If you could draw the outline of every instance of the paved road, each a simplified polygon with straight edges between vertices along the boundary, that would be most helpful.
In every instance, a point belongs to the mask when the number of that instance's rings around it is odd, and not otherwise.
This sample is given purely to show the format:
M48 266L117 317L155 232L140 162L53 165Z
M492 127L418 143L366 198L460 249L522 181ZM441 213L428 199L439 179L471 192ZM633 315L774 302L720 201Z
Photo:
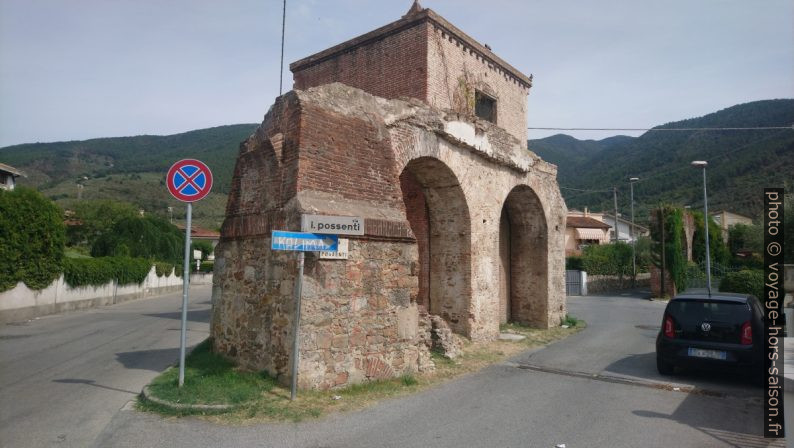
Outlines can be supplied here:
M568 300L570 312L589 321L588 328L575 336L534 353L525 353L502 365L496 365L413 396L388 401L362 411L296 424L271 424L240 427L219 426L195 418L167 419L130 410L120 411L97 440L97 447L358 447L552 447L563 442L569 447L760 447L771 446L761 436L761 389L748 386L740 379L724 375L684 374L674 381L721 394L717 396L693 394L575 376L564 372L591 372L649 381L662 380L655 372L653 338L660 321L664 304L631 297L588 297ZM562 370L556 373L524 369L521 364ZM794 395L787 394L788 404L794 404ZM786 415L794 416L793 408Z
M25 323L0 326L0 447L89 447L121 407L132 399L154 376L178 359L181 296L180 292L163 296L80 312L45 317ZM191 304L188 309L188 343L193 345L207 337L211 289L208 285L191 288Z

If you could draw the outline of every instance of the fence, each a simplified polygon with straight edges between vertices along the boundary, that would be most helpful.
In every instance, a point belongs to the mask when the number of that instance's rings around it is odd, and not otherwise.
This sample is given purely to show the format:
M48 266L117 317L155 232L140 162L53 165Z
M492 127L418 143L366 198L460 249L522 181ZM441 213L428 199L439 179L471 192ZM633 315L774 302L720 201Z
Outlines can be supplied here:
M622 277L606 275L588 275L586 271L570 270L565 270L566 295L571 296L584 295L629 289L632 288L644 288L650 286L650 273L638 273L633 283L631 275Z

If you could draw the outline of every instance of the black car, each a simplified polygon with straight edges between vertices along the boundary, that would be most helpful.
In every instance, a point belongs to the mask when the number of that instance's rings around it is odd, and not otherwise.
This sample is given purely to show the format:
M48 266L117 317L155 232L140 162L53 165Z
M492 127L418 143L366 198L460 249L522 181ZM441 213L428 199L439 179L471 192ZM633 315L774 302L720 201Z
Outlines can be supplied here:
M665 310L660 331L656 341L657 368L661 375L673 375L675 367L714 368L719 369L734 368L754 377L760 377L763 373L763 310L757 298L751 295L719 293L710 295L705 294L681 294L670 300Z

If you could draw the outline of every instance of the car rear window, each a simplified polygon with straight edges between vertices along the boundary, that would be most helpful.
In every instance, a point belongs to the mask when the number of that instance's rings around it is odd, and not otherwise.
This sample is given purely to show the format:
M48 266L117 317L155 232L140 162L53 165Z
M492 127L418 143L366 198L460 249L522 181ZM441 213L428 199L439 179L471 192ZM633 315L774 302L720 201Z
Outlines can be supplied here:
M697 324L704 321L721 322L740 325L750 319L750 308L748 304L735 302L708 300L695 300L679 299L670 302L668 309L668 313L674 317L680 325Z

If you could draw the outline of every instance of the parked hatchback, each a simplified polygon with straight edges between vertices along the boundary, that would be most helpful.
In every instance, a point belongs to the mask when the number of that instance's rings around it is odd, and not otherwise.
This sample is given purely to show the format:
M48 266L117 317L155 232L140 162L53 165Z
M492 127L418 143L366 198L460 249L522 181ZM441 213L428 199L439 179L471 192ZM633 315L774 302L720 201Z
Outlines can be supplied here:
M746 295L719 293L711 294L680 294L669 302L665 310L660 331L656 341L657 369L661 375L673 375L675 367L715 368L718 369L735 368L756 378L763 374L763 311L760 303L753 295Z

